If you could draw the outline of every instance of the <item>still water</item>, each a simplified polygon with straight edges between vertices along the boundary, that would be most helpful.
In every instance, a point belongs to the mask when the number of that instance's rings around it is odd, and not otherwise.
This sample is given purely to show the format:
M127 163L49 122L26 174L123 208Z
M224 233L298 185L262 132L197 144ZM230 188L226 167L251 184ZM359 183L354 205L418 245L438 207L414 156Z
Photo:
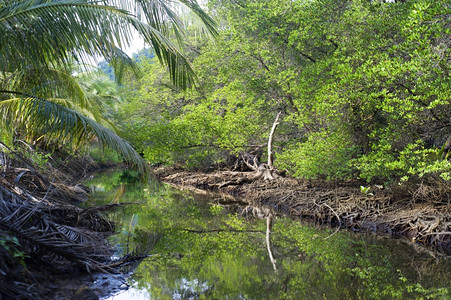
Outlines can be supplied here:
M133 174L127 171L117 170L98 174L86 183L93 192L89 205L102 205L126 202L136 202L106 216L117 222L118 233L110 238L118 257L129 253L150 255L133 268L129 281L130 288L107 298L112 300L135 299L451 299L451 259L434 256L403 241L376 236L342 231L336 233L331 229L317 228L278 215L273 221L270 243L270 248L276 261L274 266L269 257L266 240L266 220L255 217L251 214L242 215L239 206L221 204L219 196L209 195L200 195L163 185L134 182Z

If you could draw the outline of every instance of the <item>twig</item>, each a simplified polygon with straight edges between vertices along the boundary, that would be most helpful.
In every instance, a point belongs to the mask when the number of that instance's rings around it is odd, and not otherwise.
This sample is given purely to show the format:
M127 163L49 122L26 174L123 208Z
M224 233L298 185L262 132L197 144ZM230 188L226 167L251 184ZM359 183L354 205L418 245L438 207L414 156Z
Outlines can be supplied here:
M31 172L46 183L48 186L49 182L49 181L35 169L32 163L30 162L17 152L13 150L5 144L2 142L0 142L0 145L5 148L12 152L17 157L21 160L29 167Z
M451 232L431 232L433 233L428 233L423 236L434 235L447 235L447 234L451 235Z

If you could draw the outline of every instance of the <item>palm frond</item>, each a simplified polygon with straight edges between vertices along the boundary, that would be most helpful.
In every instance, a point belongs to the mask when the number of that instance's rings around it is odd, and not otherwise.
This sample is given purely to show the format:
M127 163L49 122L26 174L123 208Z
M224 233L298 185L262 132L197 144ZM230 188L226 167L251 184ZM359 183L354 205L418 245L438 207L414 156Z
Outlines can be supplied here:
M115 0L111 1L114 5L127 9L149 24L150 28L141 28L138 24L134 25L137 31L144 37L145 41L153 47L156 55L161 62L168 67L171 79L176 88L180 89L184 89L194 84L196 78L191 64L179 50L168 40L171 30L181 46L183 38L185 33L183 23L168 3L164 0ZM218 33L216 29L217 24L200 6L195 0L180 0L179 2L186 6L196 14L212 36L216 37Z
M88 62L88 56L102 55L108 58L114 57L114 45L120 45L128 33L127 28L119 21L123 17L130 17L127 12L110 7L97 5L81 0L58 0L54 1L38 0L25 0L0 8L0 34L2 41L0 48L0 54L3 69L12 70L23 68L30 65L37 69L51 65L67 65L70 61L72 54L78 60Z
M178 20L172 12L163 5L164 1L149 1L160 5L154 5L145 10L149 20L149 25L131 15L125 10L84 0L25 0L0 8L0 64L3 72L11 72L18 69L30 68L39 69L49 69L61 65L68 66L74 58L79 63L87 63L94 57L101 56L113 64L118 73L122 72L121 65L134 66L132 60L119 49L131 44L133 28L144 37L145 41L153 46L160 61L167 65L176 86L180 88L184 88L193 83L193 73L190 63L174 45L165 36L163 22L157 19L166 16L176 24L173 28L181 28ZM193 8L199 6L191 1L186 1ZM196 12L201 13L200 7ZM157 7L164 7L158 11Z
M124 7L135 15L141 20L145 22L157 30L165 36L169 36L171 32L174 34L178 41L181 41L184 34L184 29L181 20L168 3L168 1L162 0L139 0L125 1L121 0L117 1L113 1L114 5L118 7Z
M107 103L109 107L114 107L117 103L123 102L119 94L119 85L115 82L110 79L103 71L99 69L99 70L92 72L79 73L75 76L76 80L81 87L89 94L89 98L92 99L97 103L99 107L104 107Z
M120 84L122 83L122 80L126 71L131 71L134 76L139 77L143 74L133 59L129 57L126 53L121 50L120 48L112 46L110 50L112 53L109 58L105 55L104 55L113 69L116 82Z
M218 35L217 26L217 22L206 13L195 0L178 0L181 2L193 11L199 18L205 26L207 30L213 37L217 37Z
M74 110L56 103L41 98L33 97L28 97L24 98L15 98L0 102L0 112L4 123L8 123L15 122L15 126L25 132L30 136L44 136L46 140L58 141L62 143L66 142L80 145L82 143L94 138L102 145L108 147L122 155L125 161L136 168L140 173L148 173L148 167L145 162L129 143L110 130L78 112Z
M176 88L185 89L194 84L195 76L191 63L171 41L159 31L154 28L149 26L145 26L140 22L134 23L135 28L144 38L147 43L151 45L156 55L162 64L167 66L171 79Z
M75 106L84 109L91 109L93 105L83 87L71 73L71 69L66 70L62 68L58 69L35 69L25 68L9 73L7 77L0 81L1 85L0 90L19 91L37 96L43 98L54 98L54 97L70 99L70 102Z
M145 21L154 28L166 35L171 29L176 37L182 36L184 33L184 28L183 23L180 19L178 13L174 11L177 10L177 2L187 7L196 14L212 36L218 36L216 21L207 14L195 0L181 0L177 1L157 0L112 0L107 3L113 3L114 6L123 8L131 12L141 20Z
M105 103L106 99L110 106L119 101L118 90L117 84L109 79L104 73L100 73L97 69L91 66L81 66L73 64L70 68L39 70L31 69L19 70L10 74L2 81L0 77L0 91L23 91L36 97L43 98L81 112L86 116L110 129L117 133L116 127L105 118L104 112L110 109Z
M98 257L107 255L110 249L104 241L104 234L91 230L73 227L60 222L65 220L64 216L60 213L71 214L78 213L73 209L82 211L81 209L73 207L65 209L64 207L58 207L53 204L51 205L42 199L36 202L26 197L17 195L4 187L0 185L0 229L10 232L20 239L22 244L31 246L30 249L40 249L51 252L69 259L74 260L86 265L91 263Z

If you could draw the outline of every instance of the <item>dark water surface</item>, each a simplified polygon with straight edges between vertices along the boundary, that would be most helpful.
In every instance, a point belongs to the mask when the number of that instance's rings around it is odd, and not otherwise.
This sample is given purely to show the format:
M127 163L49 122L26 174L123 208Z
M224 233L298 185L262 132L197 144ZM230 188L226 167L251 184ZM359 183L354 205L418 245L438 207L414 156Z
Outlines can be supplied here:
M218 196L197 195L190 192L178 190L165 185L133 183L133 174L119 170L98 174L86 183L94 191L89 205L101 205L124 202L139 202L109 214L108 217L118 222L118 234L110 238L119 256L129 253L151 255L138 265L129 279L131 288L107 299L124 299L429 299L451 299L451 262L450 258L436 257L403 241L378 236L341 231L336 233L331 229L320 229L283 217L276 217L273 224L271 239L271 246L276 263L276 272L269 258L266 241L266 219L242 216L238 207L218 204Z

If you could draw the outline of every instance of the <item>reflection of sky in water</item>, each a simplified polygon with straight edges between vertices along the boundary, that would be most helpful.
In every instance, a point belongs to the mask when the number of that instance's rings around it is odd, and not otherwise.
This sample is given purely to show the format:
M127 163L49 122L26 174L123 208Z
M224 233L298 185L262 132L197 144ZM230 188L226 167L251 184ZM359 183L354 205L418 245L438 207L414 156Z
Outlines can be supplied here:
M330 235L332 231L305 226L297 222L279 217L275 220L271 239L272 247L278 263L279 272L275 274L269 261L265 239L266 220L245 220L233 210L218 205L213 206L202 196L182 192L168 188L154 193L147 187L137 184L120 185L108 182L106 190L97 189L94 194L101 205L123 202L144 202L136 206L127 206L110 214L118 224L118 235L111 236L110 241L115 250L113 259L137 249L138 253L149 254L154 257L142 261L134 271L134 276L129 289L103 299L110 300L172 299L197 299L202 296L206 299L324 299L376 299L383 295L391 295L383 299L412 299L434 294L434 290L429 291L408 292L416 289L418 284L433 288L448 286L446 278L451 274L450 262L442 259L438 264L435 259L417 251L401 240L386 239L379 236L351 234L345 231ZM445 292L440 299L448 299L449 293ZM110 173L106 179L112 178Z
M202 294L208 290L209 288L208 284L205 282L200 284L198 279L188 280L184 278L183 277L180 281L180 287L178 291L174 291L172 298L175 300L188 299L193 299L198 298L200 294Z
M128 290L121 292L118 294L111 296L107 298L103 298L101 299L108 300L131 300L129 299L138 300L148 300L152 298L151 295L147 289L142 290L138 289L132 286ZM135 286L138 284L136 283L133 285Z
M189 280L182 278L179 284L179 290L174 291L172 297L173 300L190 299L197 299L202 293L206 292L210 288L206 282L200 283L198 279ZM127 290L114 295L107 298L101 298L107 300L127 300L131 299L136 300L147 300L152 298L149 292L150 286L148 290L144 289L140 289L136 288L137 282Z

